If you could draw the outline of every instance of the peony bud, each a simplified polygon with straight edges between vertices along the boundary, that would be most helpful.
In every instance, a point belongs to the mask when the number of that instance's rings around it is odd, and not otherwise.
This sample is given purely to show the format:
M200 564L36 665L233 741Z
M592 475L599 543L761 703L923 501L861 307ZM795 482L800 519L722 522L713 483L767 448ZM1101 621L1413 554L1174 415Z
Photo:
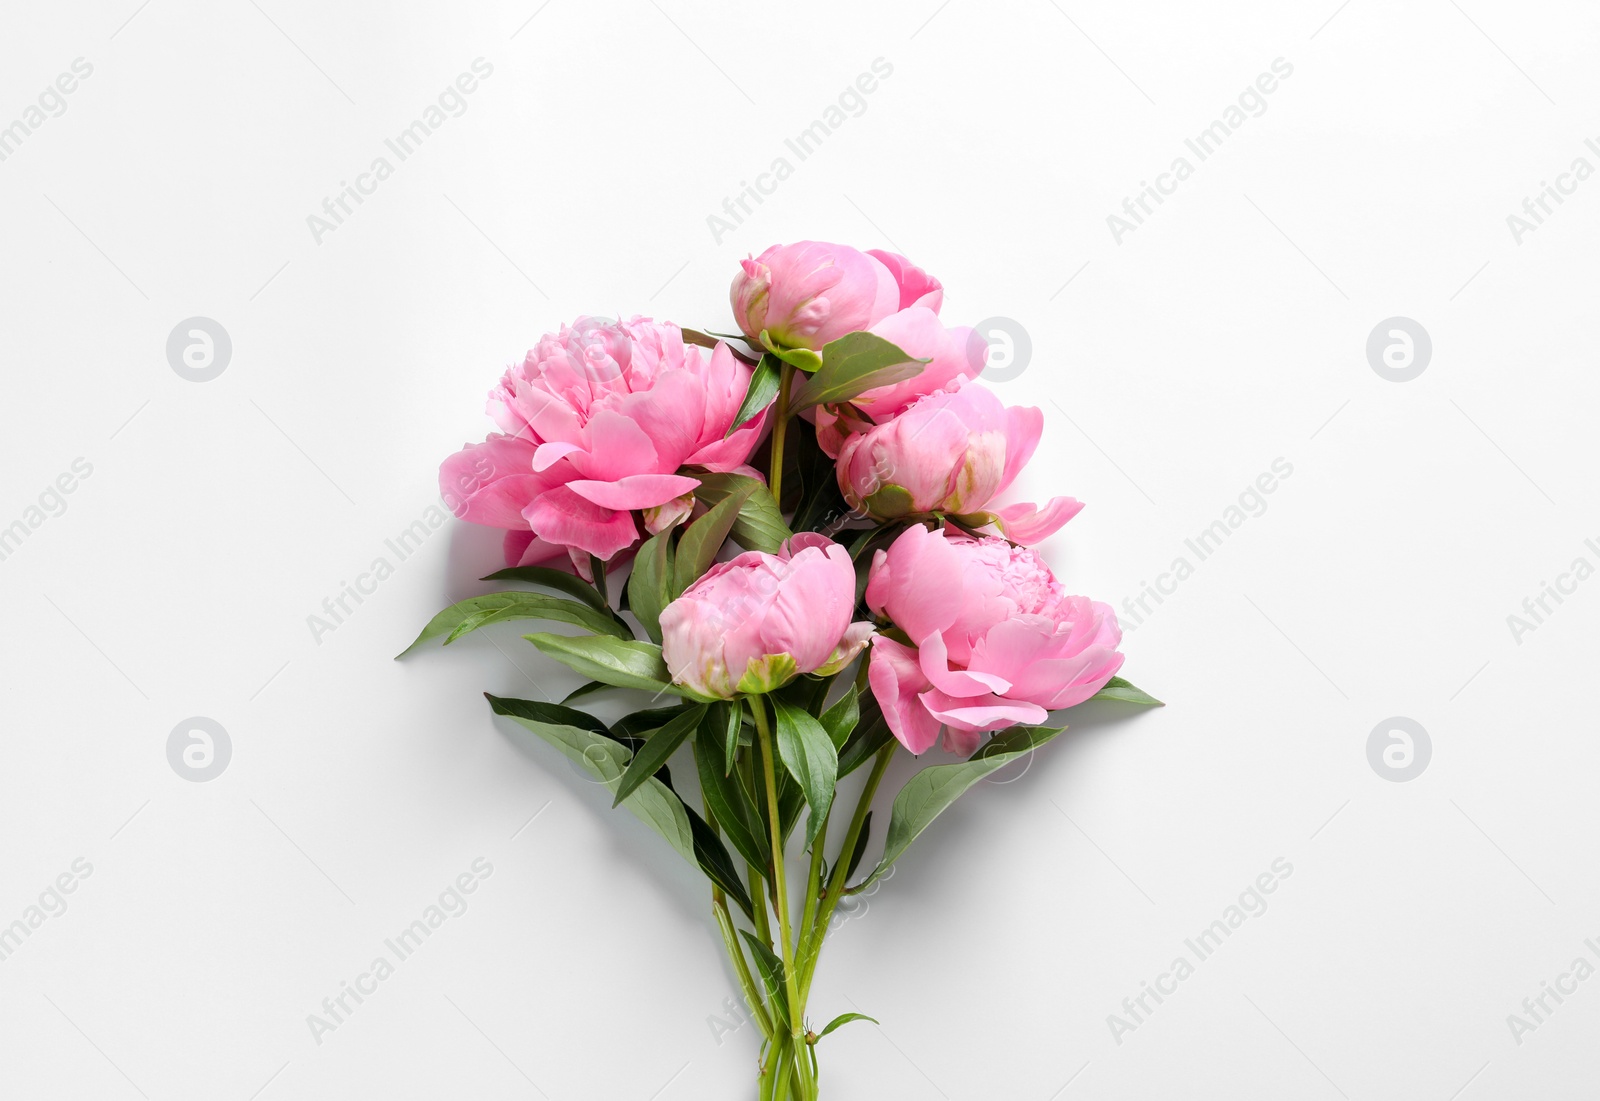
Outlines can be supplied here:
M866 254L848 246L804 241L770 247L757 258L744 260L729 292L739 328L754 342L764 330L777 347L818 349L848 333L865 330L907 305L937 308L943 292L938 282L903 258L889 253Z
M771 692L799 674L838 672L860 652L873 632L870 622L851 623L855 602L855 571L846 549L813 532L792 537L777 555L751 551L713 567L661 612L663 656L674 681L704 697L727 699L741 693Z

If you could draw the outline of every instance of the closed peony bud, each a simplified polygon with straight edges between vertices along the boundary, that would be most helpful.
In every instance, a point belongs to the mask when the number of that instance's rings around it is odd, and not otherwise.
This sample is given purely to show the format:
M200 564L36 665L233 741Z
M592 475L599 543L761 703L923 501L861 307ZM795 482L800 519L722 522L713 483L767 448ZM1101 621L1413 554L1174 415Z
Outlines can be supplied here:
M848 551L817 533L793 536L777 555L751 551L713 567L663 610L660 618L663 656L674 682L702 696L727 699L740 693L767 693L802 673L832 674L845 666L860 652L873 632L870 622L851 623L855 602L855 573Z
M901 309L915 304L936 310L943 293L938 282L903 258L891 253L865 253L844 245L806 241L770 247L757 258L744 260L729 292L735 317L742 331L754 342L764 330L777 347L820 349L826 344L852 332L866 330Z

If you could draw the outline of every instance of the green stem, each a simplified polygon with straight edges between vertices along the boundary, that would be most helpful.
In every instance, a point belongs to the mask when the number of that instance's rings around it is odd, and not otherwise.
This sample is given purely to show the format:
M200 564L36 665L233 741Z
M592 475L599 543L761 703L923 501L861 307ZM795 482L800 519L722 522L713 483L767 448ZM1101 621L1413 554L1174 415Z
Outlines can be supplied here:
M773 1088L771 1096L775 1101L791 1101L789 1087L794 1067L792 1044L786 1039L782 1044L774 1046L772 1058L776 1060L776 1074L773 1081Z
M860 797L830 882L813 926L809 943L803 946L806 965L800 980L800 995L802 1003L807 996L831 916L845 890L850 853L854 851L865 819L877 790L899 743L891 738L876 754L872 770Z
M775 501L781 509L781 493L786 426L788 420L789 392L795 367L785 362L780 369L780 385L775 406L775 418L771 438L771 455L769 467L769 486Z
M774 762L774 750L763 700L755 695L747 698L761 748L768 809L772 855L772 870L782 958L785 966L785 985L792 1036L797 1043L803 1035L802 1004L799 994L798 974L795 969L784 855Z
M770 1040L773 1033L773 1026L754 981L736 931L727 905L725 893L720 886L712 885L712 895L714 914L728 954L737 974L746 1002L766 1037ZM705 806L705 816L714 834L720 835L720 830L707 802Z
M803 915L797 945L804 947L810 939L819 901L823 858L826 842L829 817L825 816L812 847L811 860L808 873ZM803 971L806 962L802 956L801 965Z

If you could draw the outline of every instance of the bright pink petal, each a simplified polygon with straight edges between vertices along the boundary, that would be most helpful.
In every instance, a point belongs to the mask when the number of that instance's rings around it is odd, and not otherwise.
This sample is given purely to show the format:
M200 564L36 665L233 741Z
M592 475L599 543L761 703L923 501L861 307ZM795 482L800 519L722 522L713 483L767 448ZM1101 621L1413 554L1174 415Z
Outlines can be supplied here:
M569 460L585 479L611 481L630 475L645 473L666 473L677 465L663 469L650 438L634 420L614 410L602 409L590 419L585 432L585 454L571 456Z
M707 395L702 382L687 370L669 370L660 375L651 389L630 394L616 406L617 411L637 424L649 440L656 454L657 469L674 470L685 462L699 447Z
M939 281L901 255L881 250L868 250L867 255L875 258L886 266L894 278L900 293L899 309L905 309L915 305L925 307L936 313L942 304L942 286Z
M1038 724L1049 716L1045 709L1035 704L993 696L978 698L959 698L947 696L935 689L922 693L921 699L928 712L935 718L955 728L971 731L984 731L1001 729L1020 723Z
M633 544L639 535L631 512L607 509L582 498L565 485L544 493L527 507L523 514L533 531L543 539L582 550L606 560Z
M656 507L695 490L700 484L699 480L688 476L672 474L637 474L610 481L586 479L567 482L566 486L582 498L606 509L627 510Z
M444 500L460 518L476 523L508 529L526 529L521 513L528 503L549 486L549 480L532 472L533 443L524 439L496 434L481 443L468 445L445 460L440 469L439 486Z
M961 557L941 535L916 524L898 536L887 552L877 551L865 594L867 604L875 613L886 614L912 638L922 638L944 630L957 621L967 606Z
M995 525L1011 541L1024 544L1036 543L1052 534L1073 518L1083 507L1083 503L1069 497L1055 497L1040 508L1031 503L1017 503L995 510L1000 521Z
M935 632L919 640L919 665L925 677L940 691L952 697L980 697L991 693L1003 695L1011 686L1011 682L1004 677L993 673L955 669L950 666L949 657L942 634Z
M532 468L536 471L545 471L565 457L573 453L583 451L582 447L576 443L550 442L539 445L534 453L532 461Z
M1032 457L1042 436L1043 426L1042 411L1035 407L1009 407L1005 410L1006 428L1006 447L1004 471L997 492L1002 492L1011 485L1017 475Z
M922 754L939 738L940 724L923 705L917 694L928 686L911 649L880 635L874 638L869 665L869 683L892 734L913 754Z

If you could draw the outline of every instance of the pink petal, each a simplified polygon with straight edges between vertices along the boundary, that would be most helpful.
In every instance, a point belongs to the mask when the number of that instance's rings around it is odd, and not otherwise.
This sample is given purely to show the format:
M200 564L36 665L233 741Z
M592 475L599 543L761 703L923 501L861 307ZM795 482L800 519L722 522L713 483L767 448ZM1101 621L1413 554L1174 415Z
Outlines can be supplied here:
M591 418L585 430L585 453L571 456L569 460L584 478L596 480L613 481L630 475L645 473L662 473L675 468L676 464L664 469L649 437L635 421L615 410L603 409Z
M1002 492L1011 485L1017 475L1032 457L1042 436L1043 426L1042 411L1035 407L1009 407L1005 410L1006 426L1006 447L1004 471L997 492Z
M575 443L549 442L540 445L534 453L532 461L532 468L536 471L544 471L568 455L584 450L581 446Z
M1010 680L996 674L951 668L944 640L941 634L935 632L919 640L919 665L924 675L936 688L952 697L978 697L991 693L1004 694L1011 686Z
M882 250L868 250L867 255L877 259L888 268L896 283L900 293L899 308L904 309L916 305L923 306L937 312L942 304L942 286L940 282L902 256Z
M1038 724L1049 716L1045 709L1035 704L991 696L978 699L949 697L932 688L920 697L928 712L935 718L955 728L970 731L982 731L1002 729L1019 723Z
M476 523L508 529L526 529L521 512L530 501L549 486L550 480L533 473L531 465L535 447L530 441L496 433L481 443L468 445L441 463L439 483L442 496L458 517Z
M633 544L638 536L637 527L630 512L607 509L584 499L565 485L544 493L526 508L523 515L535 533L545 540L582 550L607 560Z
M995 513L1000 518L996 525L1007 539L1023 544L1035 543L1051 535L1074 517L1083 507L1083 503L1069 497L1052 498L1042 509L1031 503L1018 503L1002 507Z
M913 754L922 754L939 738L940 725L922 704L917 694L927 686L911 649L880 635L874 639L869 664L869 683L891 732Z
M699 480L688 476L672 474L636 474L611 481L585 479L570 481L565 485L582 498L606 509L627 510L656 507L695 490L700 484Z

